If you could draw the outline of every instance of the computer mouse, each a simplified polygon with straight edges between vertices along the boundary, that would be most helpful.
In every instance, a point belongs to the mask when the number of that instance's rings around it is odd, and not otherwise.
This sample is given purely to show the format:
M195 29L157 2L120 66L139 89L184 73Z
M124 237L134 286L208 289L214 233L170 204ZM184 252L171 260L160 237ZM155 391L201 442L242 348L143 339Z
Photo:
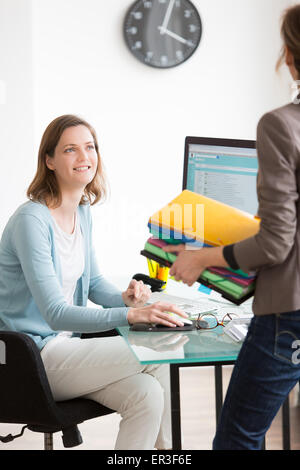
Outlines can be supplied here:
M185 325L192 325L193 323L192 321L187 318L181 316L177 314L171 313L171 316L176 319L183 323Z

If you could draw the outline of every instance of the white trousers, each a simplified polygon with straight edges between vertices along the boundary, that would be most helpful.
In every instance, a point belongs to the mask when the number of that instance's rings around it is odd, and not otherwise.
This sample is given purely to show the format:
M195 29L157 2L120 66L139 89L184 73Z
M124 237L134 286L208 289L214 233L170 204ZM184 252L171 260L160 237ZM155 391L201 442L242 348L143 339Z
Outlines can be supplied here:
M46 371L51 390L56 401L61 401L79 397L85 397L98 402L109 408L117 411L121 416L120 427L115 446L115 450L136 450L171 449L170 381L168 364L141 365L130 350L121 336L85 339L58 336L48 342L42 350L41 355Z

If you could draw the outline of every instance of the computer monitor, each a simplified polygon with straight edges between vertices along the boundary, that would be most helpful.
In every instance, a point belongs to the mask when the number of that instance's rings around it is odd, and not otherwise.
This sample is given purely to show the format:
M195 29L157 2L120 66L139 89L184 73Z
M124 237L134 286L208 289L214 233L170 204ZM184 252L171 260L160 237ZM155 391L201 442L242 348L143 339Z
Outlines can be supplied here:
M185 142L184 168L183 179L183 188L206 196L242 210L254 215L257 214L258 204L256 189L256 184L258 165L256 146L256 141L211 138L199 137L186 137Z

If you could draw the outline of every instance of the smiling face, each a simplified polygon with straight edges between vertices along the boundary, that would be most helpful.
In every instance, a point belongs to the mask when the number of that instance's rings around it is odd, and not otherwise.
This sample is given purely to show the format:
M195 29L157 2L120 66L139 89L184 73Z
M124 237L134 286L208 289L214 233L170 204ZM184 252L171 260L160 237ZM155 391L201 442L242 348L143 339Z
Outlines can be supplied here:
M53 157L46 156L46 166L55 173L56 179L61 191L65 189L70 190L83 190L93 179L97 170L98 158L93 137L89 129L83 125L79 125L66 128L61 136L55 149Z

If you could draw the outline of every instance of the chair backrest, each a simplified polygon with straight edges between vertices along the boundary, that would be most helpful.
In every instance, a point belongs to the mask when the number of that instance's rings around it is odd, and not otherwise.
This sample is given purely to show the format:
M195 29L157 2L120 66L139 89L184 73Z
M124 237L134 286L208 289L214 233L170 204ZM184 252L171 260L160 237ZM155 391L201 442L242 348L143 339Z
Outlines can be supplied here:
M59 418L57 412L57 408L52 395L40 353L34 341L26 334L15 332L0 331L0 422L7 423L34 424L42 424L44 423L56 425Z

